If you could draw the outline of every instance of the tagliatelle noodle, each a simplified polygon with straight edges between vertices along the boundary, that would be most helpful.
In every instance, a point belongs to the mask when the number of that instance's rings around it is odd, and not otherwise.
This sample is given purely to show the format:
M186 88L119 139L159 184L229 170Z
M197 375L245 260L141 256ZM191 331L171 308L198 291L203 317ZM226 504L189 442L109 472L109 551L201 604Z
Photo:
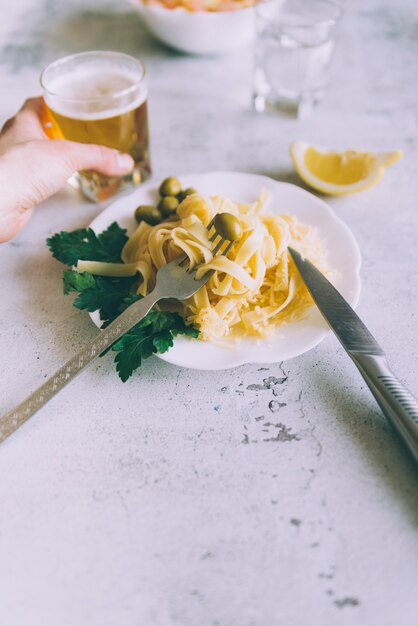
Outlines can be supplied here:
M266 211L269 195L263 190L255 202L247 204L237 203L223 196L205 197L199 194L189 195L177 209L178 218L153 226L141 222L124 247L122 254L123 265L80 261L77 270L107 275L133 275L138 271L142 278L137 291L144 296L153 289L157 270L184 252L188 257L191 267L198 265L197 278L201 277L209 269L214 270L213 276L196 294L180 305L180 312L188 323L197 327L203 340L215 341L225 337L250 336L266 336L277 326L302 317L312 301L287 251L288 244L293 246L322 270L326 271L326 254L317 230L288 214L276 215ZM216 214L222 212L232 213L239 220L243 233L241 239L234 243L227 257L219 254L213 257L210 237L214 231L206 228Z

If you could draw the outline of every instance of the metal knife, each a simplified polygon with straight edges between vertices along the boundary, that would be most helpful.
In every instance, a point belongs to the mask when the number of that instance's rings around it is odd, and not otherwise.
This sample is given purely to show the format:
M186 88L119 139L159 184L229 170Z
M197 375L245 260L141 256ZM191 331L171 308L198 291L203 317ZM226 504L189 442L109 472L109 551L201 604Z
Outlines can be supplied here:
M288 247L289 252L316 305L348 354L353 360L386 417L402 439L414 458L418 463L418 402L393 373L389 367L383 350L358 316L338 291L310 261L304 258L294 248Z

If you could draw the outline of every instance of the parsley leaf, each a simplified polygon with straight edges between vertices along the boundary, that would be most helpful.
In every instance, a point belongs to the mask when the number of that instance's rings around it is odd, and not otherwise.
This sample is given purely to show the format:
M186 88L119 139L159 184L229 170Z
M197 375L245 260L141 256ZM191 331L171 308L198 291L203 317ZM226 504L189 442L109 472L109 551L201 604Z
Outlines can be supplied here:
M53 257L65 264L70 265L75 265L78 260L91 260L115 263L121 262L121 255L122 249L128 239L125 229L121 229L115 221L105 231L97 236L91 228L84 229L80 229L70 232L60 232L47 239L47 244L51 252Z
M136 294L130 294L133 287L138 281L138 277L116 278L94 276L88 272L80 273L74 270L67 270L63 272L64 288L64 295L74 291L79 293L78 297L74 300L73 305L77 308L91 312L99 310L101 318L106 324L115 319L125 308L141 297Z
M111 346L111 350L117 353L115 357L116 368L122 381L125 382L142 363L143 359L147 358L156 352L163 353L173 346L173 339L175 335L181 334L197 338L200 333L194 328L187 325L179 314L152 309L147 316ZM78 293L73 303L75 307L92 312L98 310L104 327L110 323L129 306L142 297L134 292L139 280L138 276L118 278L96 276L86 272L82 273L72 270L65 270L63 274L64 294L74 292ZM114 223L105 231L98 236L90 229L81 229L71 232L61 232L48 239L47 243L54 257L66 264L75 265L79 259L112 262L120 262L122 249L127 240L126 231Z
M107 324L118 316L127 306L124 301L132 286L133 281L124 279L108 279L101 277L96 277L96 286L81 292L74 302L74 306L80 309L85 309L91 312L99 310L100 314L100 319ZM135 300L131 299L130 304Z
M166 329L157 333L153 337L153 345L156 352L161 353L167 352L169 348L173 346L173 334L172 329L170 330Z
M96 283L95 279L93 275L88 273L80 273L75 271L69 270L65 270L63 274L64 296L72 292L81 292L89 288L94 287Z
M147 333L146 329L132 329L121 338L111 349L118 352L115 358L116 366L119 376L124 383L132 374L141 364L143 359L152 355L155 350L153 344L153 337Z
M196 329L187 326L181 316L176 313L163 312L152 309L145 318L113 344L112 350L118 352L115 360L120 378L124 383L141 364L143 359L148 357L157 352L163 353L173 346L173 335L182 334L197 337L199 333Z

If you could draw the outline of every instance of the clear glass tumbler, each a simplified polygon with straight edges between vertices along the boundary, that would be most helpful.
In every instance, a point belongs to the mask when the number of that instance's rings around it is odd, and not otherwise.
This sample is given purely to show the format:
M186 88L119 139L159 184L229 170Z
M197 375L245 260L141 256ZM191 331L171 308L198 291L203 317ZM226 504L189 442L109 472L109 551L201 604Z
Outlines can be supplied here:
M330 66L335 46L336 27L343 10L331 0L271 0L256 6L256 55L253 92L254 107L258 112L267 109L276 110L303 117L310 112L315 104L323 98L328 83Z
M144 64L126 54L104 51L80 53L57 60L48 66L42 73L40 78L46 109L44 124L45 131L50 138L70 140L83 143L94 143L110 147L130 154L136 163L132 173L123 177L108 177L92 171L77 172L73 178L86 197L97 202L104 201L116 193L132 185L137 185L149 178L151 171L149 155L149 145L147 111L147 89Z

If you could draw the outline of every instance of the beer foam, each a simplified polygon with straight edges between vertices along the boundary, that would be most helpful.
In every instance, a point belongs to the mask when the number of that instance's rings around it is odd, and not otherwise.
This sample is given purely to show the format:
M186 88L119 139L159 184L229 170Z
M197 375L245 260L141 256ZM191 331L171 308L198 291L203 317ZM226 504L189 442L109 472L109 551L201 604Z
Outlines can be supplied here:
M73 69L71 73L64 76L57 76L48 81L48 91L44 96L47 105L58 114L75 119L88 120L104 119L120 115L140 106L147 99L147 89L145 83L138 83L138 76L124 68L105 67L100 63L93 63ZM126 94L114 95L129 89L131 87L135 87Z

